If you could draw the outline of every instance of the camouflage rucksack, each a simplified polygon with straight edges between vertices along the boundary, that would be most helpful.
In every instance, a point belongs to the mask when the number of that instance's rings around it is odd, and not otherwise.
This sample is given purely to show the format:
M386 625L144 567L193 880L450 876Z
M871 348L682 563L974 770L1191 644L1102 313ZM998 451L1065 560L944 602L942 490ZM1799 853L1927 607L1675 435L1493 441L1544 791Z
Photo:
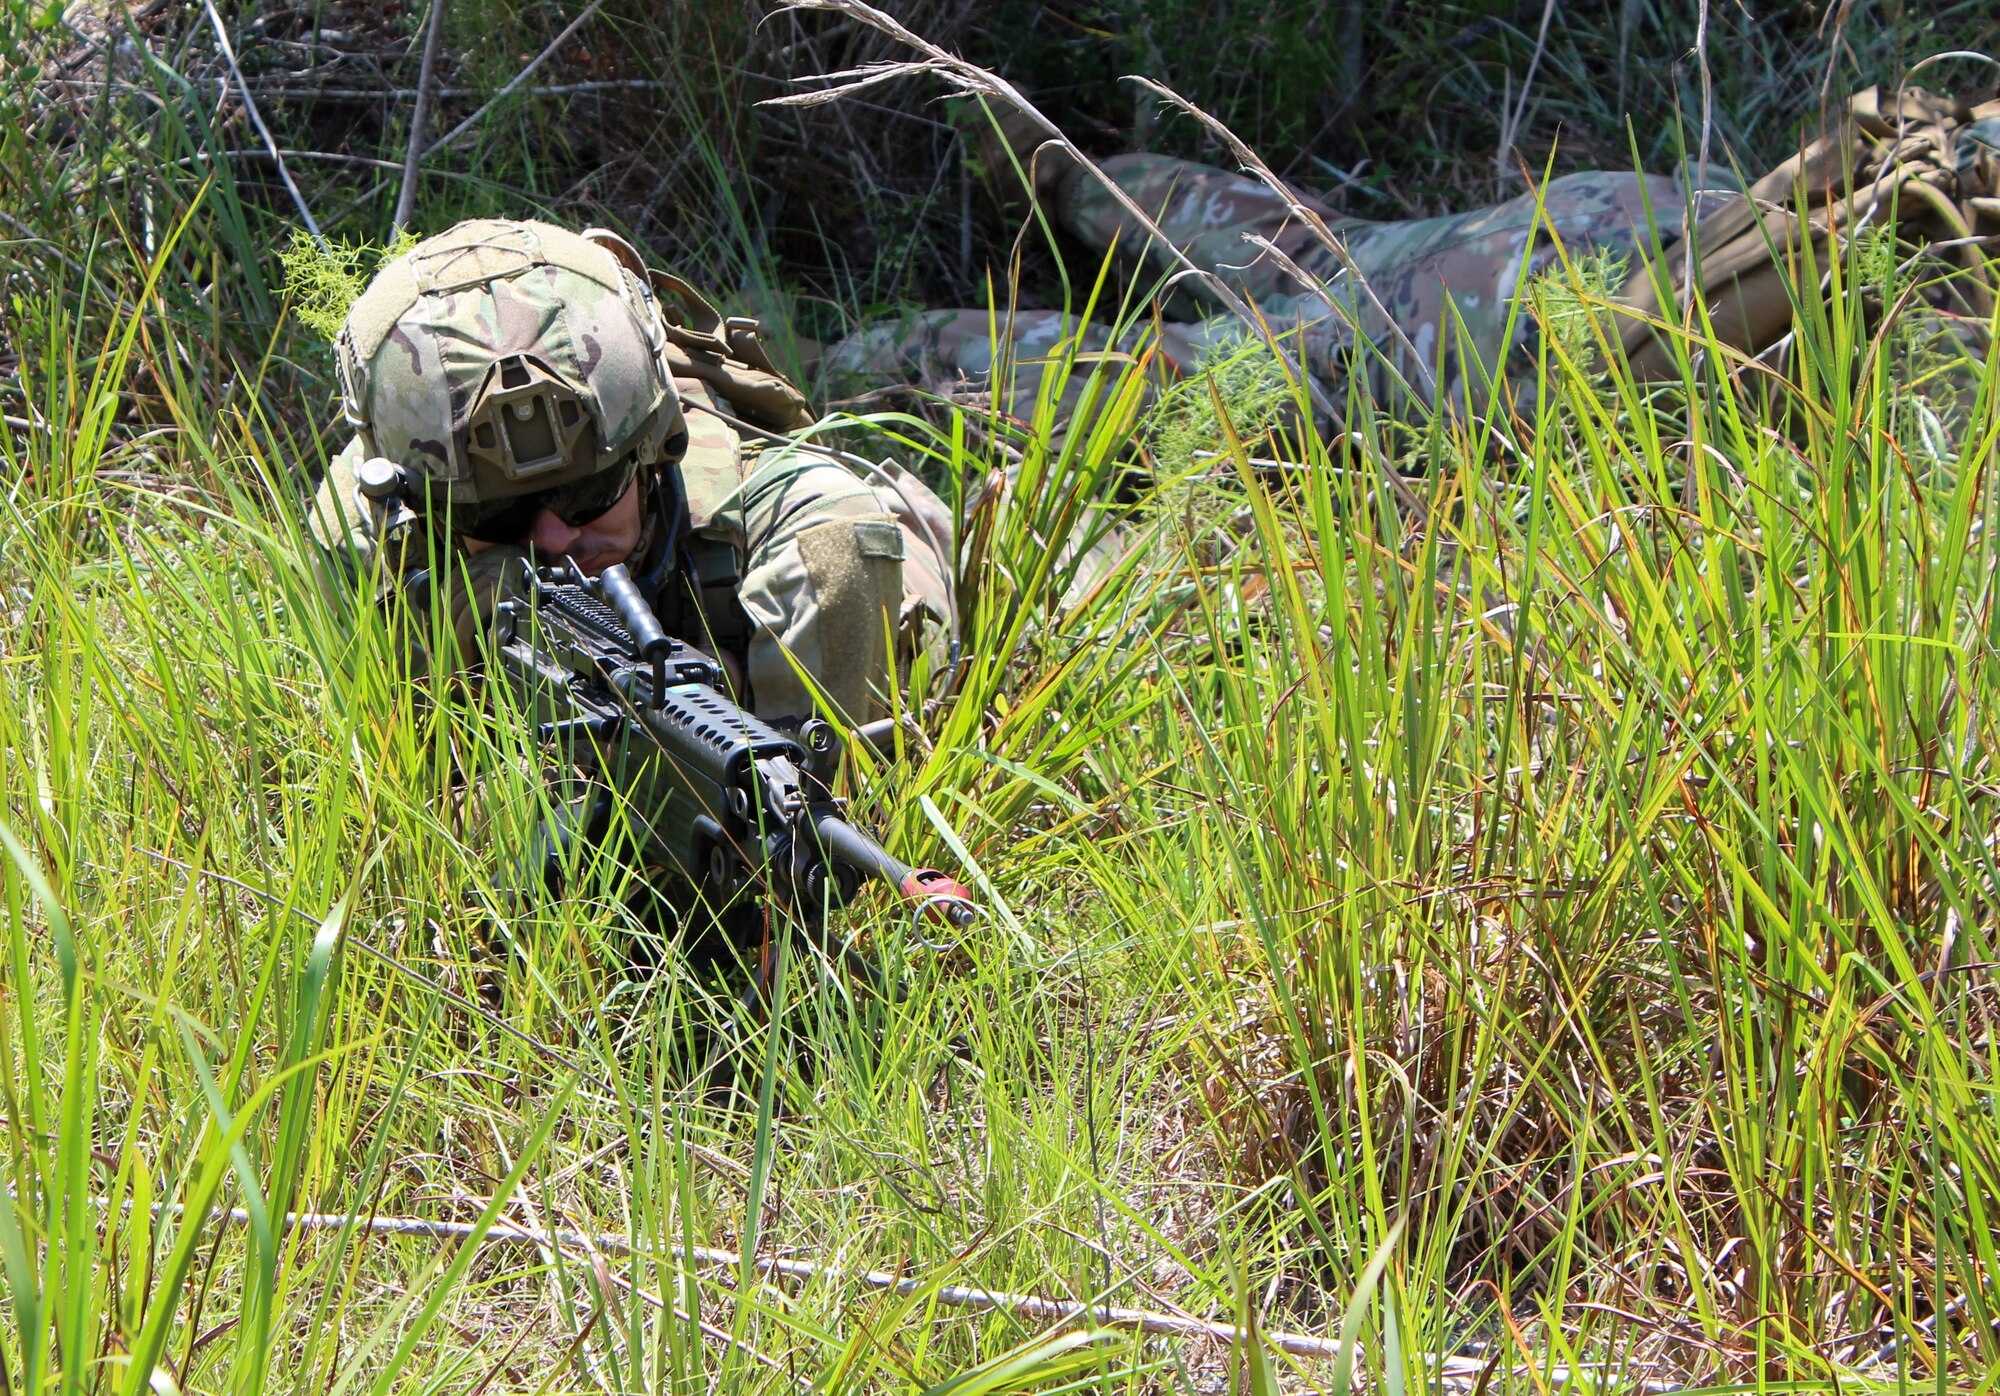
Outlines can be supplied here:
M1965 273L1952 282L1962 310L1983 319L1993 314L1996 267L1984 247L2000 229L2000 99L1971 107L1912 87L1896 92L1876 86L1854 97L1828 132L1696 224L1697 274L1715 332L1724 342L1755 355L1775 345L1791 327L1795 274L1809 240L1812 266L1821 278L1840 246L1863 229L1893 223L1900 243L1929 243L1935 255L1949 258ZM1677 322L1685 294L1686 253L1676 242L1655 262L1636 269L1622 301L1637 314L1622 321L1621 338L1639 376L1671 376L1676 357L1653 321ZM1662 309L1662 287L1673 302Z

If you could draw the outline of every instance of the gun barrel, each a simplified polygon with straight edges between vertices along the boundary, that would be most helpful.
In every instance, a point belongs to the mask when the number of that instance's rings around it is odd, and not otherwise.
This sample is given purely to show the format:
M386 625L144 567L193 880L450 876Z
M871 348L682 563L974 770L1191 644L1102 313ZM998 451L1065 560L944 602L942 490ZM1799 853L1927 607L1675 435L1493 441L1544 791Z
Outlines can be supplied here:
M959 929L966 929L976 917L971 893L958 882L932 869L916 869L898 860L873 839L838 816L823 815L815 822L815 831L827 855L834 861L846 863L882 880L928 913Z

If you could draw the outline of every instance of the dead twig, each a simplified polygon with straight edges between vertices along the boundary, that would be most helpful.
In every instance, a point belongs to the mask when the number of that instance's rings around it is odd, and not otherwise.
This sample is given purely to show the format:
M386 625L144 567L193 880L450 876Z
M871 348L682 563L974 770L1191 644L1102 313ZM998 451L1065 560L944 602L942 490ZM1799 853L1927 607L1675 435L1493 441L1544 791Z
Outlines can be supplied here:
M1710 153L1713 130L1713 95L1712 76L1708 58L1708 39L1710 12L1709 0L1699 0L1694 50L1700 80L1701 114L1697 161L1698 177L1704 177ZM1683 279L1685 302L1682 307L1683 317L1691 319L1693 300L1695 294L1694 273L1697 254L1696 239L1693 235L1695 221L1694 198L1689 179L1683 176L1684 196L1689 202L1684 217L1688 225L1683 254Z
M1546 50L1550 25L1556 6L1556 0L1546 0L1542 14L1535 48L1523 77L1523 82L1518 101L1508 108L1503 98L1503 122L1496 157L1496 178L1502 182L1518 172L1511 157L1521 124L1524 119L1535 76Z
M816 1261L756 1256L748 1268L764 1276L802 1282L841 1280L904 1297L920 1294L941 1307L1007 1313L1017 1318L1046 1320L1056 1325L1080 1319L1105 1327L1163 1337L1205 1339L1234 1345L1258 1340L1296 1357L1361 1362L1360 1349L1335 1338L1238 1325L1193 1317L958 1285L937 1285L933 1279L874 1270L848 1271ZM481 1246L513 1245L577 1252L594 1265L601 1254L661 1258L625 1236L570 1228L530 1229L498 1217L485 1229L476 1223L310 1212L285 1214L282 1230L357 1231L363 1234L471 1242ZM1490 1359L1453 1354L1427 1356L1423 1360L1440 1383L1456 1389L1490 1380L1494 1365ZM741 1270L745 1259L738 1253L717 1248L671 1244L663 1255L693 1270ZM1559 1385L1589 1375L1588 1369L1557 1367L1541 1375ZM207 1219L234 1225L249 1224L247 1209L209 1212ZM665 1300L622 1283L621 1287L660 1309L671 1307ZM1667 1383L1643 1382L1633 1388L1652 1396L1672 1390ZM183 1216L178 1204L155 1207L159 1215ZM108 1211L108 1201L97 1198L94 1205ZM1511 1369L1517 1376L1529 1370L1523 1366ZM703 1324L710 1336L723 1336Z
M443 149L480 124L490 111L524 85L531 76L592 18L601 10L605 0L591 0L590 4L582 11L539 53L519 73L473 113L441 136L425 150L419 160L433 152Z
M418 96L418 88L325 87L295 82L261 85L255 89L261 97L292 101L389 102L411 100ZM609 79L534 86L519 90L520 95L531 97L571 96L623 91L664 90L674 85L659 79ZM485 96L483 88L434 86L429 91L434 102ZM931 125L939 126L943 124L929 120Z
M1018 1317L1063 1322L1079 1319L1157 1336L1212 1339L1235 1344L1246 1339L1237 1324L962 1285L935 1285L932 1280L882 1271L843 1271L819 1262L758 1255L749 1267L765 1276L800 1281L844 1279L868 1289L891 1291L904 1297L921 1293L944 1307L1007 1312ZM409 1236L444 1241L474 1240L481 1245L518 1245L538 1248L644 1256L649 1253L625 1236L566 1228L530 1229L500 1218L484 1229L475 1223L329 1213L296 1213L285 1216L285 1229L334 1231L350 1228L370 1235ZM1257 1332L1270 1345L1295 1356L1328 1359L1340 1356L1341 1342L1308 1334L1264 1330ZM665 1255L694 1269L741 1269L745 1259L737 1253L716 1248L669 1245ZM1437 1373L1446 1378L1475 1376L1486 1366L1482 1360L1452 1356L1435 1359ZM212 1212L211 1217L237 1226L249 1223L246 1209Z
M427 21L402 183L392 221L392 233L399 233L408 226L413 212L425 135L435 78L435 67L446 0L432 0Z
M276 141L260 114L249 86L240 68L225 26L213 0L203 0L203 6L217 39L220 51L234 81L248 117L264 144L310 235L324 249L327 241L286 165Z

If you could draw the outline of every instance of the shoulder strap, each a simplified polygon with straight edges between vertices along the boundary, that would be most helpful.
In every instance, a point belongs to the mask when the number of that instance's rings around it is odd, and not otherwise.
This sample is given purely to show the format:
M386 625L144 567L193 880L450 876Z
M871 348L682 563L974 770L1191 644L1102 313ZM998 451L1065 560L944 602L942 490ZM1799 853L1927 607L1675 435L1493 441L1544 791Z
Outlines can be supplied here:
M674 384L685 406L684 421L688 440L678 463L691 529L707 530L741 493L744 463L743 445L735 429L703 407L714 405L713 395L705 381L677 372Z
M801 430L817 420L804 394L776 370L761 340L761 324L750 317L723 318L714 306L682 279L657 269L648 273L666 325L668 365L675 376L696 378L708 384L748 421L769 431L784 432Z

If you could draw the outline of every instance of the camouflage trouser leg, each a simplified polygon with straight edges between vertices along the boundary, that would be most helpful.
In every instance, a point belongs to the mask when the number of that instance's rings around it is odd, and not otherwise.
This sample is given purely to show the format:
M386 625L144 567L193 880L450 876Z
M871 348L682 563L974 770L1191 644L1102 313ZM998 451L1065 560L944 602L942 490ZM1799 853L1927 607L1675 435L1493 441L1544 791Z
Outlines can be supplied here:
M1428 401L1439 387L1462 406L1480 407L1485 378L1512 369L1532 369L1533 318L1515 309L1523 278L1595 250L1621 256L1679 237L1689 186L1727 191L1731 177L1712 168L1688 178L1609 172L1573 173L1500 205L1431 219L1379 223L1339 216L1304 195L1297 202L1319 214L1346 250L1344 258L1324 243L1279 194L1245 176L1165 156L1127 155L1104 162L1104 171L1188 258L1256 306L1274 330L1300 330L1296 353L1338 406L1347 376L1359 364L1379 401L1392 401L1407 389ZM1015 368L996 399L1003 410L1019 416L1041 386L1036 364L1070 339L1087 351L1133 347L1053 311L1027 312L997 326L984 311L941 311L914 315L842 340L826 359L840 382L900 380L946 395L988 391L993 372L995 330ZM1063 229L1096 251L1140 259L1149 272L1165 277L1180 268L1171 251L1127 214L1095 178L1080 173L1057 188L1053 212ZM1168 362L1186 368L1204 347L1243 333L1234 323L1213 317L1214 297L1195 277L1177 281L1210 317L1191 325L1167 324L1160 345ZM1253 238L1270 242L1284 257L1259 247Z
M1127 212L1100 181L1086 174L1075 175L1057 190L1053 212L1057 224L1093 251L1142 262L1149 271L1164 277L1184 269L1173 248L1202 270L1213 273L1244 299L1258 305L1310 290L1253 239L1267 240L1294 260L1318 246L1315 234L1280 195L1255 178L1168 156L1133 153L1108 159L1100 166L1117 188L1152 219L1166 239L1165 245ZM1335 228L1366 225L1338 214L1310 195L1294 190L1295 200ZM1176 288L1209 313L1222 304L1199 279L1185 277Z
M1519 382L1534 376L1536 323L1517 301L1525 280L1591 254L1629 261L1638 253L1679 240L1687 211L1683 183L1673 176L1591 171L1563 176L1505 203L1448 217L1368 226L1352 231L1347 244L1358 278L1342 279L1332 253L1315 254L1308 269L1327 277L1335 312L1352 321L1357 339L1381 348L1372 368L1378 395L1395 396L1385 377L1407 382L1428 400L1436 389L1464 410L1483 410L1486 378L1506 374Z
M737 594L754 627L748 648L746 677L754 711L765 718L806 717L815 712L814 685L851 725L869 721L889 711L892 685L918 652L934 645L950 608L937 546L950 547L950 513L921 482L892 466L883 468L901 489L868 485L847 467L803 449L790 449L786 458L798 468L773 470L768 456L751 476L750 487L729 522L742 527L747 565Z
M1379 400L1408 386L1429 400L1433 380L1463 406L1478 406L1480 380L1507 367L1532 368L1531 358L1509 365L1508 352L1532 338L1533 318L1514 310L1522 279L1593 251L1624 255L1680 235L1688 186L1727 190L1727 174L1689 167L1686 178L1593 171L1566 175L1500 205L1429 219L1385 223L1326 216L1327 227L1345 245L1345 259L1328 246L1271 189L1247 177L1162 156L1128 156L1105 163L1105 170L1139 206L1157 211L1161 229L1193 261L1254 303L1276 325L1307 324L1308 367L1328 389L1337 390L1358 349ZM1057 213L1065 229L1095 247L1131 246L1148 237L1095 181L1084 177L1065 187ZM1174 260L1155 238L1145 253L1153 270L1168 271ZM1303 281L1251 239L1267 239L1307 276Z

